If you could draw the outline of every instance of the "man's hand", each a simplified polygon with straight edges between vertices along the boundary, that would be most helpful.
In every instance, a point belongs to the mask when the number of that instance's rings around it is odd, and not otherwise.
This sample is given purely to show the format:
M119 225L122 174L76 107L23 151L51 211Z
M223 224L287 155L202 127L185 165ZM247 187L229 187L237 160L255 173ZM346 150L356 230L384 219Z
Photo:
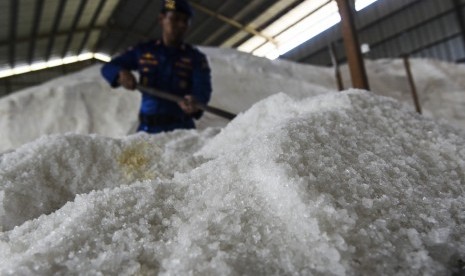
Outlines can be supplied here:
M196 104L197 102L193 96L191 95L185 95L183 101L178 102L178 104L180 107L186 114L191 115L199 111L199 109Z
M118 79L118 83L125 88L129 90L134 90L136 86L136 80L134 75L130 72L126 70L122 70L119 72Z

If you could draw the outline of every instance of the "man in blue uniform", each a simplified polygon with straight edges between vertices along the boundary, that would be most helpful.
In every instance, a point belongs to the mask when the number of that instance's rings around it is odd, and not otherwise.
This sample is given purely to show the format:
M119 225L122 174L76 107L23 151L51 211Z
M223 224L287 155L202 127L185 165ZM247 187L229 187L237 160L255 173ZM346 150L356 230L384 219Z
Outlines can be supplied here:
M102 74L112 87L122 86L130 90L134 90L136 86L136 79L131 71L138 71L140 84L147 87L151 87L174 94L183 98L183 101L175 103L142 92L142 102L139 113L139 123L138 131L144 131L150 133L156 133L178 129L185 129L196 128L193 119L199 119L203 112L196 107L196 102L207 104L210 99L212 89L211 82L210 69L205 55L191 45L184 43L184 37L189 27L191 18L193 14L192 9L187 0L163 0L161 12L159 16L159 22L162 28L162 38L139 44L116 57L102 67Z

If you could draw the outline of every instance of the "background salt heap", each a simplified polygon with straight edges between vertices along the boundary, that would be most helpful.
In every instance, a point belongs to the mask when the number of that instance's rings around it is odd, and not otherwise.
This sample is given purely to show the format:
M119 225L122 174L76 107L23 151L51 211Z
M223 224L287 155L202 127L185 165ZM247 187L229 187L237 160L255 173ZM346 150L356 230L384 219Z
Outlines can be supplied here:
M232 95L221 105L221 97L216 97L213 104L242 114L222 129L205 127L200 130L178 131L157 135L138 134L113 138L96 135L72 134L46 136L0 156L0 221L4 231L0 233L0 275L98 274L164 274L169 275L206 274L255 275L259 274L388 275L447 275L461 270L465 255L465 132L455 127L418 115L409 107L392 99L357 90L335 93L322 83L299 84L298 89L265 97L272 91L260 88L260 83L274 83L266 80L285 79L293 64L269 72L269 79L251 84L239 65L242 60L231 66L252 90L241 89L243 97L234 101ZM244 103L247 93L264 101ZM305 97L306 88L313 97Z
M73 75L56 79L42 85L21 91L0 99L0 153L20 146L47 134L70 132L84 134L94 133L112 137L122 137L134 133L137 123L137 116L127 114L137 114L140 102L140 93L130 93L122 89L112 90L99 74L100 66L94 66ZM337 90L333 69L300 64L282 60L271 61L246 54L231 49L201 48L208 56L212 69L213 94L210 105L235 113L245 112L256 102L279 92L283 92L297 98L305 98ZM420 100L425 116L444 120L465 130L465 65L447 63L431 60L411 59L411 65ZM414 111L412 98L403 63L401 59L390 59L366 62L371 91L380 95L392 97L407 104ZM228 122L208 113L198 122L199 129L225 126ZM350 87L350 78L347 67L342 67L344 87Z

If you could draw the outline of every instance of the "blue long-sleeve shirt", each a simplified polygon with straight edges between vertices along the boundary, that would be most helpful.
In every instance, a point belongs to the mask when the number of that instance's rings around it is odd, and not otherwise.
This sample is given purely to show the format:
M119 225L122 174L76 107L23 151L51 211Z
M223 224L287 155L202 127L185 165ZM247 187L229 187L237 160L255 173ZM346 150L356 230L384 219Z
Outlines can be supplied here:
M135 71L139 71L139 83L144 86L151 87L180 96L193 95L197 101L207 104L210 99L212 91L210 69L206 56L197 49L188 44L183 44L178 48L168 47L163 44L161 40L156 40L139 44L114 58L103 66L101 71L103 76L113 88L118 86L118 75L121 70ZM177 103L172 102L147 94L143 93L140 113L146 115L167 115L179 117L184 117L186 116Z

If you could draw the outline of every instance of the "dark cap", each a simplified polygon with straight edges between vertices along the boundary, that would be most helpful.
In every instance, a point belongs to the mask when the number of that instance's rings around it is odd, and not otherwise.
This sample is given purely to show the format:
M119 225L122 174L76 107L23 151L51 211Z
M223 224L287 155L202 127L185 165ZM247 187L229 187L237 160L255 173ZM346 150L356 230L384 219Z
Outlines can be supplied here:
M165 13L169 11L175 11L184 13L191 17L193 16L193 11L191 6L187 0L162 0L162 4L161 13Z

